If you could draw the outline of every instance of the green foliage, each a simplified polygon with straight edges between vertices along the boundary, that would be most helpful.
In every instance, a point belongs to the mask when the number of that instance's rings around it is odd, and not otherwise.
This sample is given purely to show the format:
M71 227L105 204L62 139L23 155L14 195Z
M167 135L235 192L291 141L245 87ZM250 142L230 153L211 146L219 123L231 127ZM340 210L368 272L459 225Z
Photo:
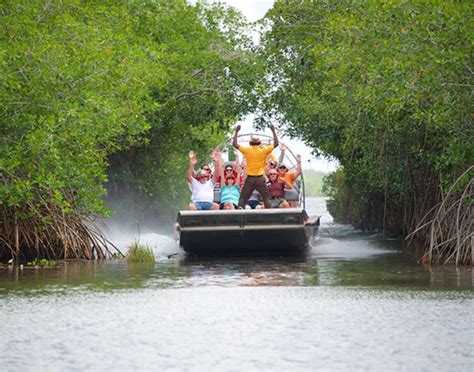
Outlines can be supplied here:
M30 202L27 212L34 214L31 207L59 206L68 214L73 204L88 212L106 213L99 196L104 194L106 155L135 143L137 136L149 127L145 114L156 106L150 98L150 85L158 84L163 75L151 55L152 43L132 30L138 21L124 5L72 2L60 3L56 2L30 1L27 6L23 1L8 1L3 3L0 13L2 28L0 36L2 73L0 77L0 144L2 179L0 202L5 208L20 208Z
M3 1L0 10L0 164L0 208L3 212L0 233L0 256L14 249L15 224L34 220L35 229L42 224L47 226L69 214L84 216L109 213L101 198L106 194L105 184L111 190L132 190L151 207L167 211L176 200L183 200L186 188L184 177L188 150L193 147L201 156L220 141L231 124L255 104L252 88L261 69L252 51L252 44L245 32L246 25L238 13L221 5L206 6L201 4L191 5L184 0L146 0L141 2L79 1L53 2L9 0ZM25 236L37 236L20 231L21 244L31 244Z
M196 7L174 8L165 15L157 11L152 11L143 15L141 21L142 33L148 32L147 27L153 30L156 24L161 25L153 38L157 49L169 51L161 61L161 67L167 73L166 85L153 87L151 94L157 108L148 115L149 129L140 145L109 156L110 194L111 205L116 208L117 200L121 201L122 207L141 221L145 219L144 214L172 214L190 199L185 175L188 164L188 153L191 148L197 153L201 163L209 161L209 151L223 140L231 125L254 106L256 101L253 88L261 70L250 39L245 36L245 23L241 15L232 9L217 5L206 7L198 3Z
M118 252L114 252L113 254L112 252L111 259L114 260L120 260L124 258L122 254Z
M323 180L323 185L322 192L330 198L326 202L328 210L336 222L345 223L351 223L352 221L351 209L352 199L352 192L348 188L346 179L343 168L341 167L335 171L325 176Z
M306 0L297 2L277 1L266 18L267 31L263 38L263 53L273 89L268 89L264 109L271 114L280 115L292 134L302 137L308 145L324 154L336 157L344 168L346 186L358 193L357 203L351 209L362 211L368 206L383 208L382 218L394 217L393 224L413 228L416 221L439 200L439 187L447 188L467 166L474 163L472 101L472 59L473 29L469 15L473 11L471 2L433 1L330 1L318 2Z
M134 241L128 248L128 251L126 257L128 263L155 263L155 257L152 249L147 245L140 244L138 241Z
M312 169L307 169L309 170L304 170L304 174L305 196L321 196L325 195L323 188L323 178L325 177L325 173L317 171Z
M55 260L41 259L35 258L37 259L27 262L27 266L31 266L50 267L55 267L57 263L56 262Z

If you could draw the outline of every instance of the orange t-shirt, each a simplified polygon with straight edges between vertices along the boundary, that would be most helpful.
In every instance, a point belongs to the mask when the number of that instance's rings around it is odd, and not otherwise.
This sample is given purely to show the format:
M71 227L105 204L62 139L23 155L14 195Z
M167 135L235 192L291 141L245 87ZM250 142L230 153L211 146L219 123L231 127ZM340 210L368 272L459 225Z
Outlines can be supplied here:
M291 172L287 172L283 177L292 188L294 184L294 183L296 179L297 178L295 173Z
M265 164L267 156L272 152L274 148L273 144L261 147L259 146L240 146L239 149L245 157L247 165L247 176L259 176L264 174L265 168Z

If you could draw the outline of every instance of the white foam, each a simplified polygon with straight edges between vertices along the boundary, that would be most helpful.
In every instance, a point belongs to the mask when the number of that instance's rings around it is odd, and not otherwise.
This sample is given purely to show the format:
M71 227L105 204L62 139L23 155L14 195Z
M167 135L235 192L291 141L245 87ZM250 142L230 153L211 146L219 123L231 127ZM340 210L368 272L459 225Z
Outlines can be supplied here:
M136 241L149 247L153 250L155 257L159 260L166 258L172 255L181 254L182 252L177 242L171 237L165 235L154 233L148 233L141 235L130 235L116 236L111 239L116 246L125 254L129 245Z
M316 258L341 258L345 259L366 258L380 254L390 254L396 252L393 250L379 247L375 245L368 244L367 240L342 240L326 237L321 237L317 242L317 243L312 249L312 255Z

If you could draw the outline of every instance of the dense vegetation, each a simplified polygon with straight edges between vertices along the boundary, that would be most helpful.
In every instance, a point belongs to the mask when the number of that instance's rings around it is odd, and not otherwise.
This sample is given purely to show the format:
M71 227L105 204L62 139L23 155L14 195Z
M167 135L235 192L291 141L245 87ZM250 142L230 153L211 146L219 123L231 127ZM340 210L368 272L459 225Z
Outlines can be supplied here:
M262 52L267 65L269 89L262 113L279 117L291 133L303 138L310 146L338 159L343 168L330 179L334 198L331 207L339 218L362 228L398 231L406 235L417 230L416 238L430 248L426 259L472 263L472 188L473 170L465 172L474 162L472 100L472 57L473 53L472 2L464 1L308 1L277 1L266 17ZM440 214L440 203L453 207ZM449 190L451 200L445 200ZM418 230L420 222L424 227Z
M254 102L248 93L258 69L242 29L245 25L239 15L220 6L208 7L188 5L184 0L128 2L75 2L12 1L3 1L0 11L0 66L0 154L0 257L103 257L106 253L105 242L90 222L94 215L108 213L102 199L108 169L114 184L109 187L126 199L123 184L151 197L166 189L168 199L182 194L185 187L180 165L186 166L186 152L192 147L199 152L208 151L226 128Z
M237 12L220 7L206 8L183 6L183 8L172 8L165 13L157 10L137 20L142 29L137 31L141 34L151 32L150 41L160 53L160 66L166 83L152 86L150 93L155 106L147 117L147 123L150 127L143 139L137 146L117 152L109 157L109 204L128 218L132 213L136 220L141 222L166 214L173 219L178 208L187 204L189 196L185 175L188 166L187 153L193 148L201 162L209 161L211 149L223 141L231 125L256 104L256 98L253 90L259 71L258 59L252 49L253 45L245 33L246 24Z

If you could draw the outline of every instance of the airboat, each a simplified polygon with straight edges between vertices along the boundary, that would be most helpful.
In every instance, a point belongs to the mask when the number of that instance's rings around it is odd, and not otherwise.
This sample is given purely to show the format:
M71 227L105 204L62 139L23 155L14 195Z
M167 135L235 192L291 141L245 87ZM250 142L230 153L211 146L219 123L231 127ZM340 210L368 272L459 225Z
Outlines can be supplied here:
M311 247L318 230L320 220L319 216L309 216L305 209L305 191L303 174L301 174L297 187L298 195L297 206L293 208L257 209L224 210L214 211L193 211L183 210L178 212L176 227L176 236L181 246L187 254L198 255L227 255L231 256L240 255L291 255L304 253ZM296 155L287 147L283 154L280 150L279 163L284 162L290 171L296 168ZM224 157L227 157L229 162L234 160L233 155L232 138L220 144L219 148ZM251 134L243 134L238 136L239 144L247 145ZM262 142L271 141L272 137L259 133ZM273 151L278 152L278 147Z

